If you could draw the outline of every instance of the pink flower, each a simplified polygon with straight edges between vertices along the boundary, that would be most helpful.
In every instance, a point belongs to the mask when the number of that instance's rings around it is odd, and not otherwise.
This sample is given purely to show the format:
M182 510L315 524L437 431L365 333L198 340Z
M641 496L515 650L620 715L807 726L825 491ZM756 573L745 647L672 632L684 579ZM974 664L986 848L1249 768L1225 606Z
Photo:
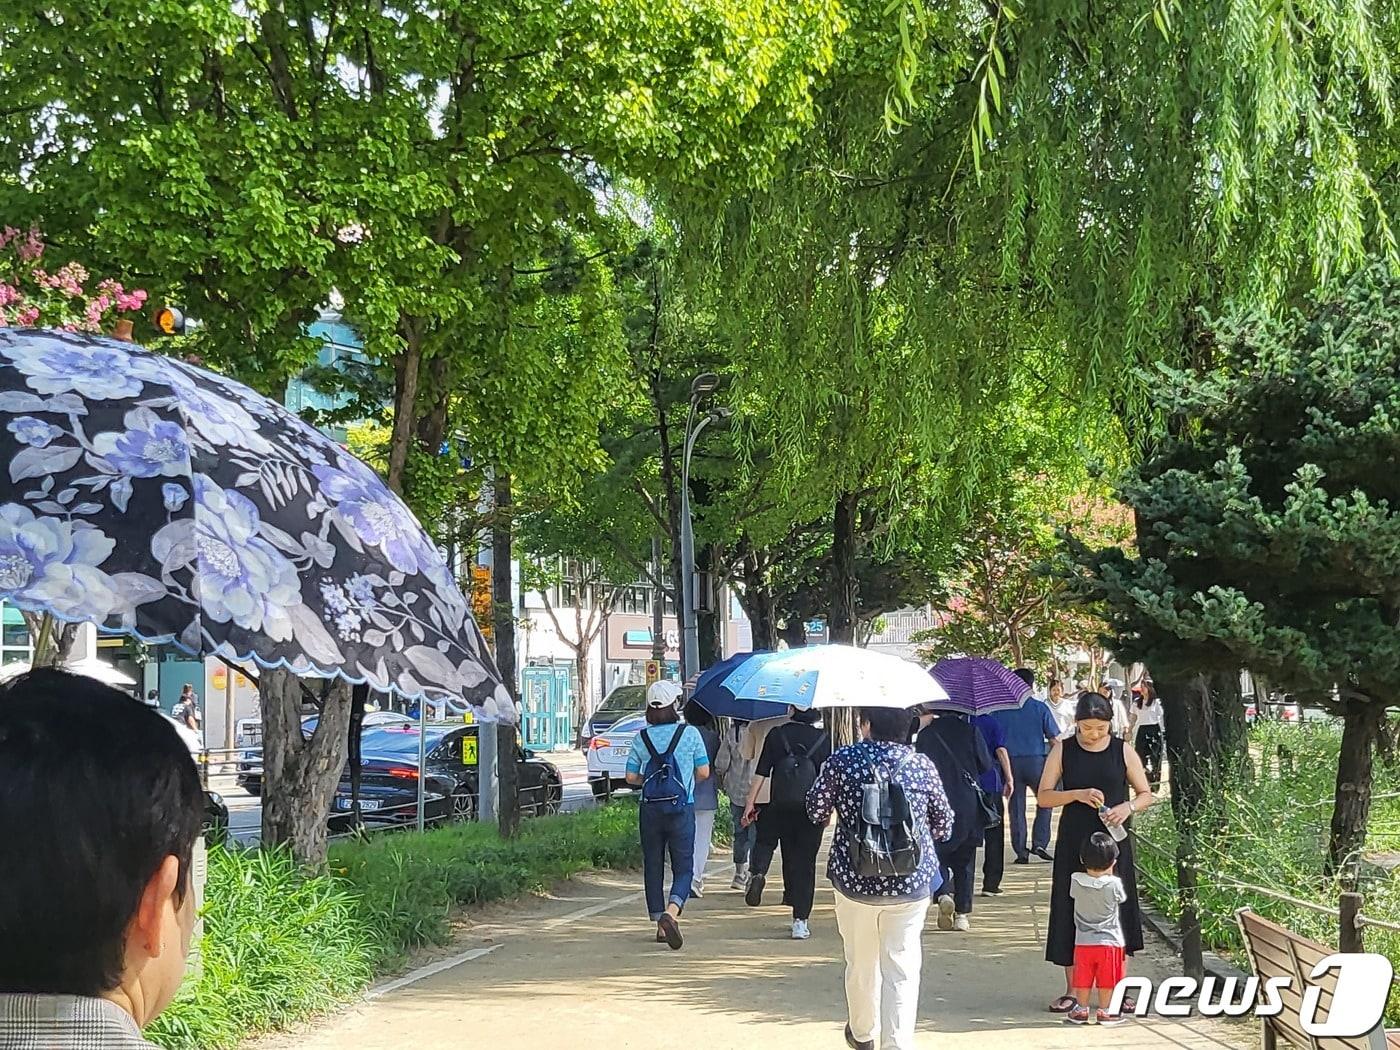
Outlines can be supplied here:
M131 311L140 310L148 297L147 293L143 290L135 290L129 293L119 294L116 298L117 309L121 311Z
M18 301L21 297L17 288L4 282L0 282L0 306L8 305Z
M16 238L20 235L20 231L14 227L6 226L0 232L0 249L3 249L8 243Z
M37 226L31 228L24 242L18 249L18 255L21 261L28 262L36 261L43 256L45 246Z
M28 307L18 312L16 316L16 320L19 325L24 326L32 325L39 319L40 311L37 307Z

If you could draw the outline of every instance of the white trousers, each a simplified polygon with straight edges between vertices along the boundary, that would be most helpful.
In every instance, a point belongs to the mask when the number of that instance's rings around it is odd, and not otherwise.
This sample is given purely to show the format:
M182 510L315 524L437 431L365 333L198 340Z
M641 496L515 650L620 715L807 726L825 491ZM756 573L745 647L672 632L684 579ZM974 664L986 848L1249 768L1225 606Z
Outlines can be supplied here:
M837 892L835 896L835 913L845 952L845 987L850 1028L856 1041L878 1041L880 1050L913 1050L917 1014L922 958L921 938L929 900L878 905L854 901Z
M710 854L716 810L697 810L695 812L694 865L693 886L698 887L702 885Z

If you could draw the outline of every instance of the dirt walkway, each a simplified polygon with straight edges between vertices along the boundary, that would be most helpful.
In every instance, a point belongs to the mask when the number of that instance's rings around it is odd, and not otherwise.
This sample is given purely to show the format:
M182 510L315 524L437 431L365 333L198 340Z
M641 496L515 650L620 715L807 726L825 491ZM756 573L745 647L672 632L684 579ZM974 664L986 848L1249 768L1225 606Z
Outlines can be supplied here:
M820 885L810 941L792 942L785 910L774 905L750 910L727 884L686 909L686 948L677 954L653 942L636 876L602 874L570 882L555 896L482 912L438 967L468 958L435 973L416 972L377 988L368 1002L313 1030L263 1044L271 1050L414 1050L431 1047L489 1046L494 1050L573 1046L602 1050L801 1050L841 1047L845 1015L838 941L829 886ZM1011 1046L1039 1050L1101 1046L1138 1050L1230 1050L1258 1044L1253 1023L1152 1018L1102 1030L1068 1026L1044 1008L1060 987L1061 976L1041 960L1050 865L1010 866L1002 898L977 898L971 934L943 933L928 923L918 1045L930 1050ZM1134 972L1165 977L1175 961L1153 944ZM779 879L773 877L767 898L780 900Z

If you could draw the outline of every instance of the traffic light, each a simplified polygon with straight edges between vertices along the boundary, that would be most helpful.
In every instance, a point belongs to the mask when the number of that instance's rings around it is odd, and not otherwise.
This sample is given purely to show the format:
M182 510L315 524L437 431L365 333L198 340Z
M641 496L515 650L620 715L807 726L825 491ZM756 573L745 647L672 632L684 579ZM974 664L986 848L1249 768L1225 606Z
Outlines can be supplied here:
M184 315L178 308L166 305L157 310L153 317L153 322L157 330L165 335L181 335L185 333L186 323Z

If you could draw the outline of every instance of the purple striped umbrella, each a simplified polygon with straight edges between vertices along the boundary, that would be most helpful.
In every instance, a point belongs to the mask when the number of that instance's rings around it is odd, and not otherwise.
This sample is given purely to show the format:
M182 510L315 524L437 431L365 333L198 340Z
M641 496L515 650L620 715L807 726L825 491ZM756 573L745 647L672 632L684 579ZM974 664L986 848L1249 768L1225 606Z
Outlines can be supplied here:
M977 715L1021 707L1031 694L1031 686L996 660L984 658L947 658L940 660L929 672L948 694L949 698L924 705L927 709Z

